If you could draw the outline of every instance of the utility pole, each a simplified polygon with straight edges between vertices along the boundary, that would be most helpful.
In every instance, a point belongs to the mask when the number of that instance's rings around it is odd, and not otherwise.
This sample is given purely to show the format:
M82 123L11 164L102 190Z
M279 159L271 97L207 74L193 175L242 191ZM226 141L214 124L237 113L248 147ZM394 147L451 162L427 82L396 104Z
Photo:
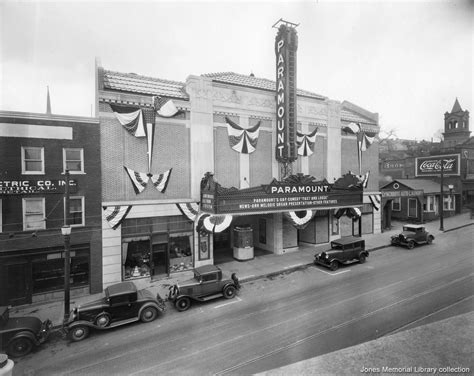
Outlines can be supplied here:
M440 231L444 231L444 197L443 193L444 175L444 161L442 157L441 156L441 161L440 180L440 227Z
M70 205L69 182L69 170L65 170L65 203L64 224L61 230L64 238L64 247L65 251L64 264L64 319L65 323L69 318L70 306L70 240L71 228L69 224Z

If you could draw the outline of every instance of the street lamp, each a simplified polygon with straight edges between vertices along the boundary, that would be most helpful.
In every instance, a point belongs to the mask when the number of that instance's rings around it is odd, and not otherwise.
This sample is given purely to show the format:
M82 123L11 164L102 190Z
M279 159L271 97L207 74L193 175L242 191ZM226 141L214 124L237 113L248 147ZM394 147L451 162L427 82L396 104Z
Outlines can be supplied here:
M71 228L68 224L61 227L61 232L63 236L64 240L65 257L64 258L64 322L69 318L70 306L70 240Z

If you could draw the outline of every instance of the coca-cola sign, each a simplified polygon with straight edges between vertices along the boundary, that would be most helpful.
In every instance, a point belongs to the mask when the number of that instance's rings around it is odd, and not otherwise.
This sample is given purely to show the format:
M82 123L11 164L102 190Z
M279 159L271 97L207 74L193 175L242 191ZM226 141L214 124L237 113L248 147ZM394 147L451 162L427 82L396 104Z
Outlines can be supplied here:
M449 155L441 155L425 157L420 157L416 158L416 165L415 174L417 177L426 176L438 176L441 174L441 170L443 170L443 174L449 176L460 176L460 154L451 154Z

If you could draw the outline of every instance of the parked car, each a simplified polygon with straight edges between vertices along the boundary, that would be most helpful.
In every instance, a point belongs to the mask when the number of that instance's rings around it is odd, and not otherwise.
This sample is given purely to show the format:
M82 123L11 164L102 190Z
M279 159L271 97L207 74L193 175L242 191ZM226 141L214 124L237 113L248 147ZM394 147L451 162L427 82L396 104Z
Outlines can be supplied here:
M350 236L331 241L331 249L328 250L315 255L314 265L323 265L333 271L337 270L341 264L345 264L357 261L361 263L364 263L369 255L368 251L365 250L365 240L359 237Z
M123 282L107 287L104 291L104 296L98 299L76 307L71 312L69 319L64 325L64 329L69 337L72 341L78 341L82 340L88 336L91 328L102 330L111 328L141 320L143 322L150 322L154 320L165 311L166 307L164 301L159 294L155 297L151 292L145 289L139 290L133 282Z
M412 224L403 225L403 229L401 233L397 235L393 235L391 238L391 245L401 245L405 246L409 249L414 249L415 245L426 244L431 244L434 239L433 235L426 231L425 226Z
M15 358L24 356L31 352L36 347L45 342L49 335L51 330L52 324L49 319L43 322L38 317L10 317L9 307L0 306L0 349L6 352L10 357Z
M234 298L237 292L240 288L240 283L234 272L230 278L224 277L221 269L214 265L206 265L194 269L194 278L180 283L170 287L169 299L175 306L178 311L186 311L191 305L191 301L199 301L203 302L222 297L229 299Z

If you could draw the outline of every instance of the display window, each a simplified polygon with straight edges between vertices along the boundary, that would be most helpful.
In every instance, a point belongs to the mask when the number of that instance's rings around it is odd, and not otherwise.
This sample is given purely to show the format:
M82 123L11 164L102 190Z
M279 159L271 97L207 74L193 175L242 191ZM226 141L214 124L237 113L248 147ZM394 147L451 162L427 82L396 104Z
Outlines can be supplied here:
M125 280L137 278L148 277L150 276L151 269L150 262L150 253L151 245L149 237L124 239L122 246L123 274L123 279Z
M177 234L170 234L168 243L169 245L169 254L170 258L169 260L170 266L169 268L170 272L174 272L188 270L193 269L192 248L191 249L193 234L183 233L179 233Z
M32 261L32 269L33 293L41 293L50 291L59 290L64 288L64 256L65 252L57 252L35 257ZM70 250L70 287L79 287L89 284L89 251L84 249L82 250Z

